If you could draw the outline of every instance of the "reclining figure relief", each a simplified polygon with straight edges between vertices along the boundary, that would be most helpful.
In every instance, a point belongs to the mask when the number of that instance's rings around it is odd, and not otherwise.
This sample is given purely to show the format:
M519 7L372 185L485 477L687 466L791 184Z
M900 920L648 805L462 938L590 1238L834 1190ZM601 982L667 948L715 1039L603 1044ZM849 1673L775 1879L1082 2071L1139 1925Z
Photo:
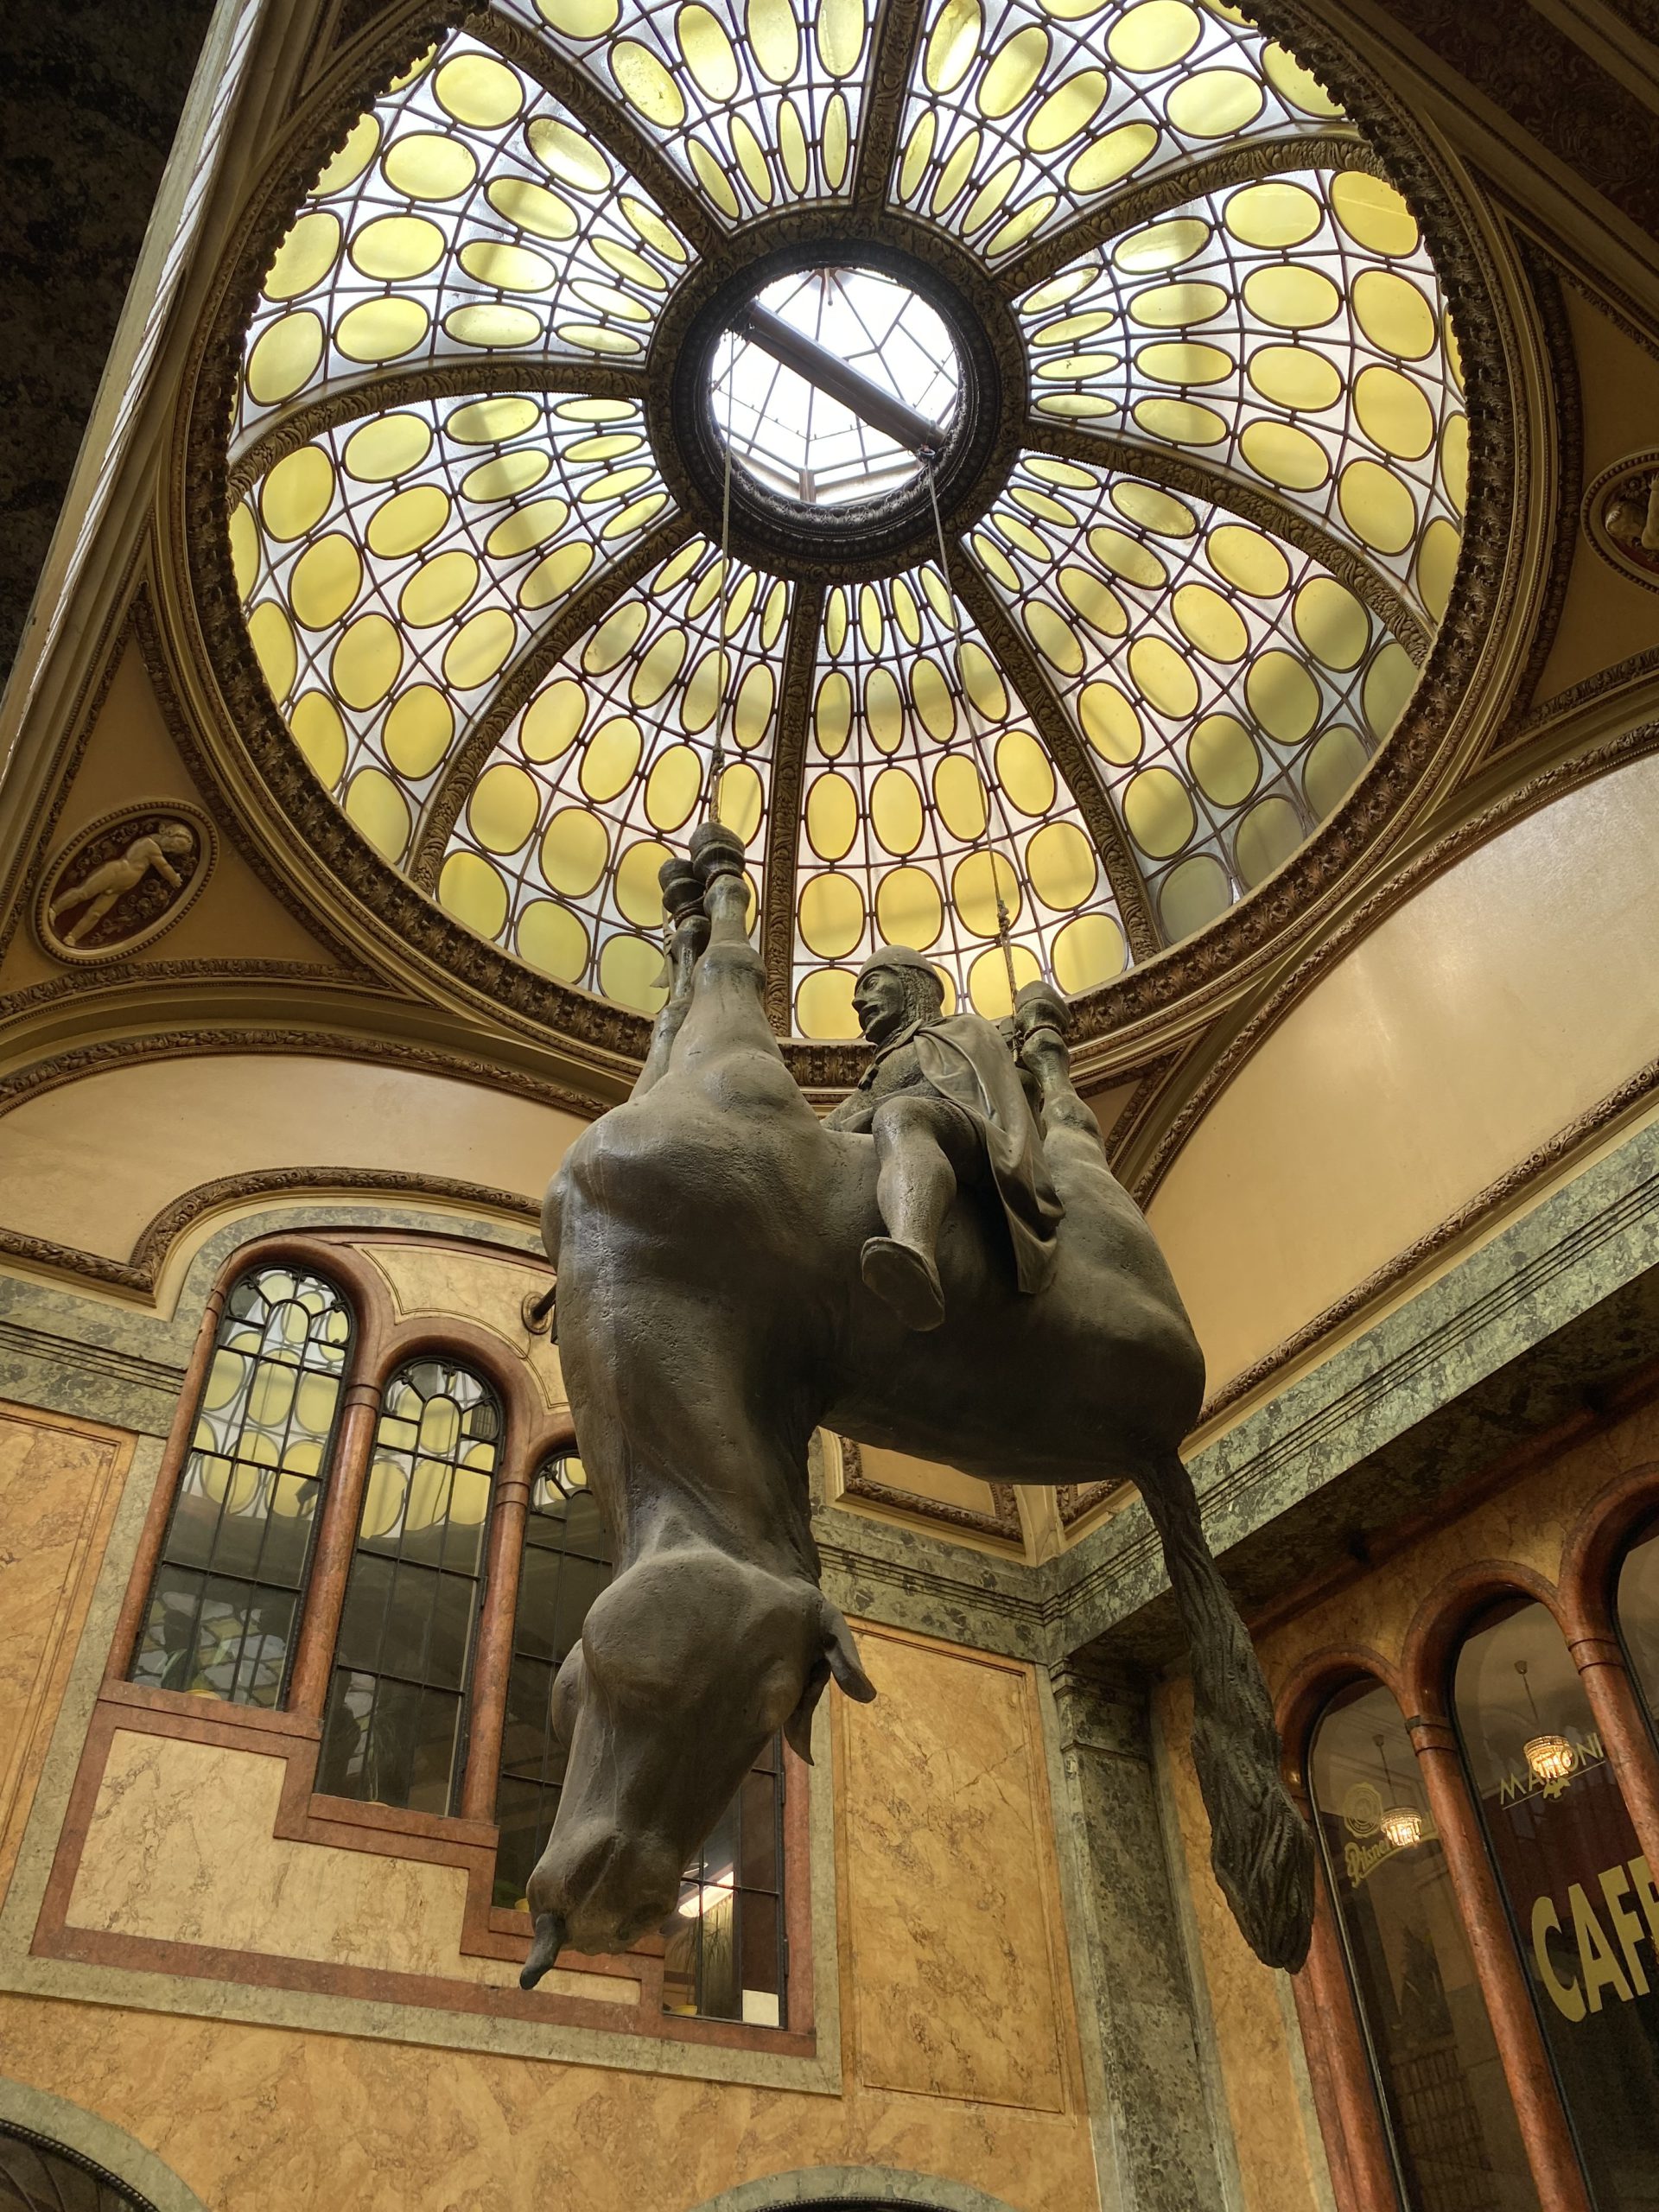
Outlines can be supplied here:
M807 1447L817 1427L1003 1483L1135 1482L1157 1532L1192 1664L1194 1758L1211 1821L1214 1871L1245 1936L1266 1963L1294 1968L1306 1954L1313 1904L1313 1840L1282 1784L1271 1705L1249 1637L1209 1550L1179 1447L1202 1402L1203 1360L1172 1279L1140 1211L1109 1173L1096 1121L1071 1083L1064 1001L1044 983L1021 991L1007 1032L971 1013L944 1016L939 980L918 953L888 947L861 972L854 1003L874 1056L857 1090L822 1122L792 1079L764 1014L762 961L747 939L741 842L715 823L662 869L673 983L633 1095L576 1140L547 1194L543 1230L558 1275L559 1344L580 1451L615 1542L617 1567L556 1681L552 1713L568 1760L556 1826L528 1885L536 1937L522 1980L532 1986L563 1948L614 1953L660 1923L675 1905L680 1878L774 1732L809 1758L815 1707L830 1681L855 1700L875 1697L846 1620L822 1593L810 1522Z

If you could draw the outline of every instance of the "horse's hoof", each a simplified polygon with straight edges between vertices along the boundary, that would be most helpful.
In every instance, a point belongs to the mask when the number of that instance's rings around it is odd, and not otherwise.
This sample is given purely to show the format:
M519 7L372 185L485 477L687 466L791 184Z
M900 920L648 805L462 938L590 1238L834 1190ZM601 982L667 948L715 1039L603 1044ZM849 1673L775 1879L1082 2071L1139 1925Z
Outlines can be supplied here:
M705 887L720 875L741 874L744 864L744 849L742 842L728 826L716 822L705 822L694 831L690 842L691 864Z
M1064 1039L1070 1014L1066 1002L1046 979L1037 979L1020 988L1015 999L1015 1015L1018 1029L1027 1033L1039 1028L1053 1029Z
M702 913L702 882L690 861L675 855L662 864L658 873L665 913L670 921L677 924L689 916Z
M545 1974L551 1968L564 1942L565 1930L563 1923L554 1913L542 1912L534 1916L534 1937L529 1955L519 1976L520 1987L525 1990L534 1989Z
M873 1237L866 1242L861 1252L861 1273L867 1287L885 1302L911 1330L924 1332L938 1328L944 1319L944 1297L936 1266L918 1249L889 1237Z

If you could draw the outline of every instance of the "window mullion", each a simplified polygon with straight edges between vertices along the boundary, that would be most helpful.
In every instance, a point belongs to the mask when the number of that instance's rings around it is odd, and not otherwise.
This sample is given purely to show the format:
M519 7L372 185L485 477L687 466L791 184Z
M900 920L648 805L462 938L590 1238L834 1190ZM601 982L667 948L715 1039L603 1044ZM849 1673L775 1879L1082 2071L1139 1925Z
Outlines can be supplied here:
M1630 1820L1650 1865L1659 1866L1659 1763L1656 1762L1653 1739L1620 1644L1614 1636L1587 1634L1571 1637L1568 1644Z
M347 1582L356 1542L357 1529L380 1408L380 1385L357 1379L347 1385L337 1433L333 1475L324 1502L296 1662L289 1687L289 1708L321 1723Z
M528 1472L517 1464L504 1471L496 1483L482 1596L471 1667L464 1769L460 1808L462 1817L493 1823L494 1818L516 1607L531 1491Z

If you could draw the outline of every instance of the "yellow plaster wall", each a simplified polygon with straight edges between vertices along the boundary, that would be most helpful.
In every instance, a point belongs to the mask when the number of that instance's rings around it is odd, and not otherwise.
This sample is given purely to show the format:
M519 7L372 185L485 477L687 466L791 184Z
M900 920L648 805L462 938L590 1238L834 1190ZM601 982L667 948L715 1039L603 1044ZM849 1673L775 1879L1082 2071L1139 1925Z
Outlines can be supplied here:
M881 1447L863 1446L858 1446L864 1478L924 1500L947 1504L985 1515L994 1515L996 1504L989 1484L942 1464L923 1461L907 1454Z
M399 1171L506 1189L539 1202L561 1156L584 1124L571 1115L491 1088L390 1066L303 1056L233 1054L189 1060L130 1063L26 1101L0 1120L0 1189L5 1192L5 1227L124 1259L147 1223L176 1195L214 1178L270 1167L322 1166Z
M1654 947L1659 941L1659 759L1649 758L1570 792L1468 855L1375 929L1297 1005L1211 1107L1147 1208L1204 1346L1212 1389L1234 1376L1537 1148L1653 1058L1659 1036Z

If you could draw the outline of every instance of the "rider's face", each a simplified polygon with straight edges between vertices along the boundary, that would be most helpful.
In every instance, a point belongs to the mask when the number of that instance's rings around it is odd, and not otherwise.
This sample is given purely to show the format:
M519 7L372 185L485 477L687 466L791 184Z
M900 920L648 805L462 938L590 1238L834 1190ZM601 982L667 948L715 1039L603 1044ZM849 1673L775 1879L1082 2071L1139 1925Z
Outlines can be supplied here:
M852 1001L865 1038L872 1043L881 1043L901 1027L907 1009L901 976L893 968L877 968L860 978L855 986Z

